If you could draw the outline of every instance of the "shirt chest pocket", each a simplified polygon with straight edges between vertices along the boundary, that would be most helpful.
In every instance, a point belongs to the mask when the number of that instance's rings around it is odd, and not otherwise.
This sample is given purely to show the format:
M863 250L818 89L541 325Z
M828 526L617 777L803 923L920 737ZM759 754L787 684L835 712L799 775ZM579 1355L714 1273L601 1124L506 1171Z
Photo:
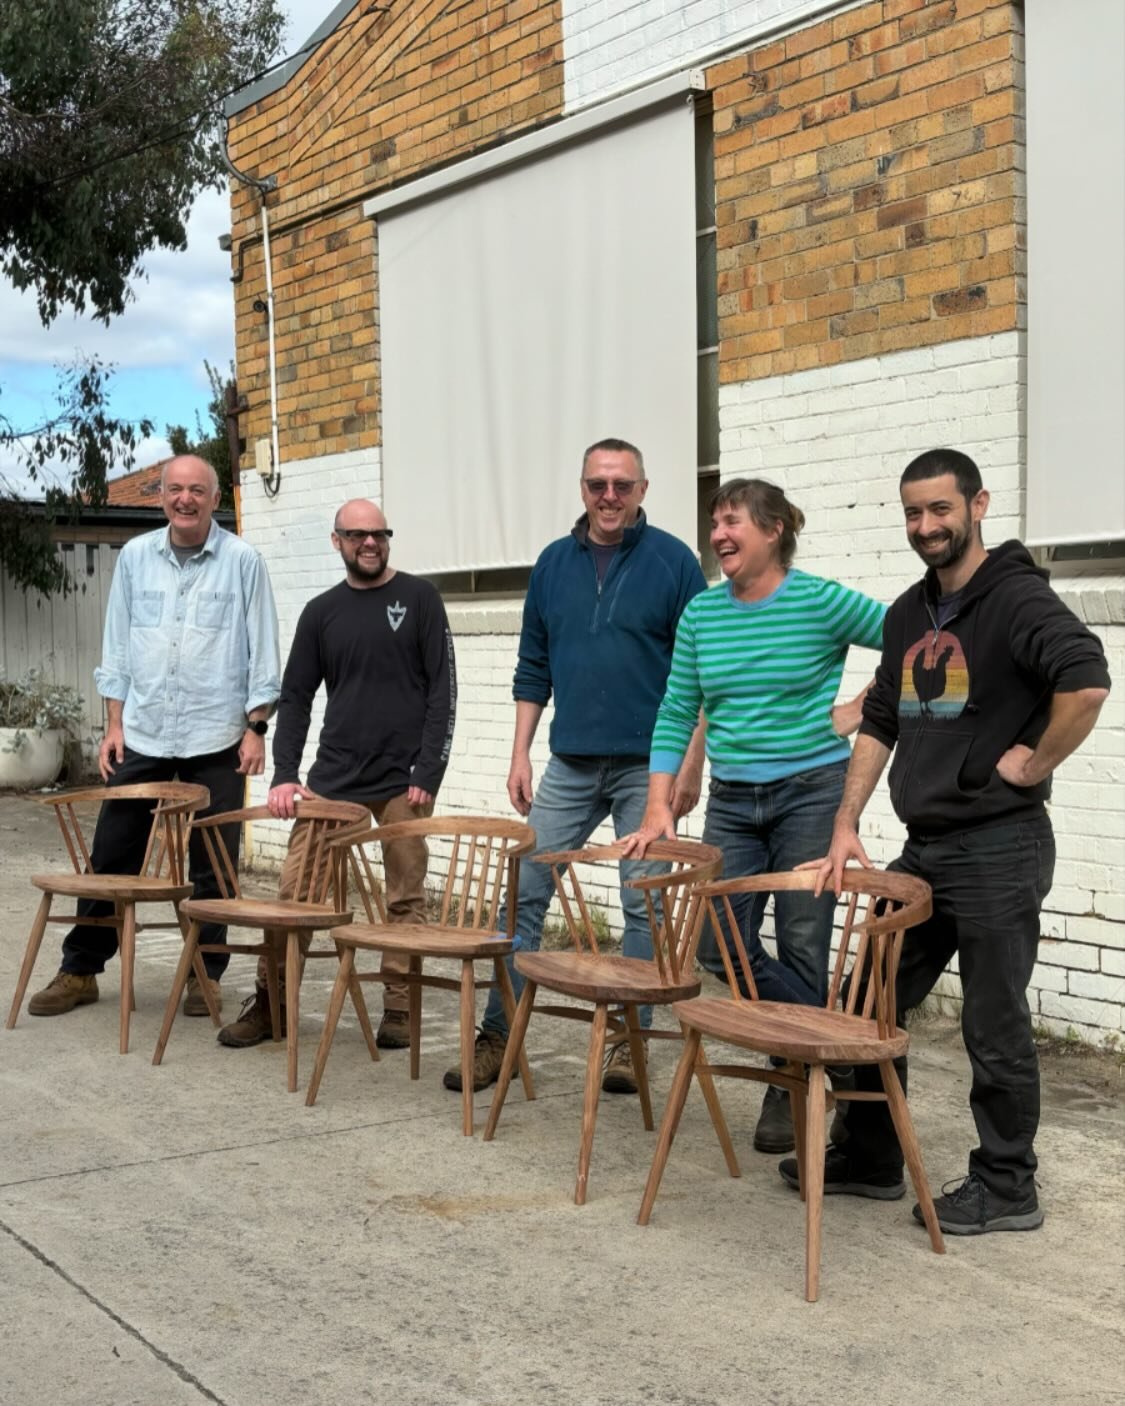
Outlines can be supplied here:
M234 593L214 592L197 592L195 600L195 625L203 629L220 629L228 625L233 616L235 599Z
M165 593L161 591L142 591L134 596L131 608L131 623L138 628L155 628L160 626L162 619Z

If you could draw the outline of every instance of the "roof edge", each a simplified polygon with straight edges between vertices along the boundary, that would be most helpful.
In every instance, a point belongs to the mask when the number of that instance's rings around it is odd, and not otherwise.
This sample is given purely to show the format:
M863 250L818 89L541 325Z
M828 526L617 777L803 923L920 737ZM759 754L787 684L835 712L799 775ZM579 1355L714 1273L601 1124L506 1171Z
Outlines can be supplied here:
M225 116L229 119L285 86L314 55L322 42L334 32L342 20L357 4L359 0L340 0L333 9L289 60L273 71L245 86L224 100L223 109Z

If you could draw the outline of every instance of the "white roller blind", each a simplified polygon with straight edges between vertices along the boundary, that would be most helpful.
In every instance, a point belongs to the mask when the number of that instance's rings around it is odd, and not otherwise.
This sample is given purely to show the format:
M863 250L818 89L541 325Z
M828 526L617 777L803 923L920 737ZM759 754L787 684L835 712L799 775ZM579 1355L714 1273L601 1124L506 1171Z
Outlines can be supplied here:
M1028 218L1028 436L1027 539L1032 544L1055 545L1125 538L1125 3L1121 0L1090 0L1064 5L1055 0L1029 0L1026 7Z
M408 570L434 572L527 565L582 512L578 486L582 449L606 435L626 438L642 448L651 485L645 507L651 520L695 546L696 357L692 110L682 95L672 107L580 139L399 210L379 211L377 223L382 387L384 507L395 534L395 562Z

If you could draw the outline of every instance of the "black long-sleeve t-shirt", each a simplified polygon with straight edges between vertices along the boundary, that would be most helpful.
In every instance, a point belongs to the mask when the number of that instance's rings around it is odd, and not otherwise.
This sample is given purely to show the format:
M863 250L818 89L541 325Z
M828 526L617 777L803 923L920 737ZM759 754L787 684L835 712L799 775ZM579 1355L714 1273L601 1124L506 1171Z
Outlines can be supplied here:
M308 787L326 798L363 802L384 800L414 785L436 795L448 763L455 721L456 677L452 638L442 600L432 584L398 571L385 585L356 589L345 581L310 601L300 616L282 681L275 738L273 786L297 781L314 695L324 682L328 701L316 758L308 776Z

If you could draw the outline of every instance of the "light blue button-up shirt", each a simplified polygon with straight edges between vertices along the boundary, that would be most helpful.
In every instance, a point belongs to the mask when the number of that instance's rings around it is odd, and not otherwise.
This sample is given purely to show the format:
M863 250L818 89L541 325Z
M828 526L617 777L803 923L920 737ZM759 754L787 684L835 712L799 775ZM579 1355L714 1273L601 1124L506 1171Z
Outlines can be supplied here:
M190 757L220 751L237 743L245 732L247 712L259 706L276 704L281 689L277 615L268 573L258 551L213 522L205 543L181 566L171 547L168 528L138 536L122 547L113 577L104 628L102 661L94 675L101 696L123 701L123 730L126 747L152 757Z

